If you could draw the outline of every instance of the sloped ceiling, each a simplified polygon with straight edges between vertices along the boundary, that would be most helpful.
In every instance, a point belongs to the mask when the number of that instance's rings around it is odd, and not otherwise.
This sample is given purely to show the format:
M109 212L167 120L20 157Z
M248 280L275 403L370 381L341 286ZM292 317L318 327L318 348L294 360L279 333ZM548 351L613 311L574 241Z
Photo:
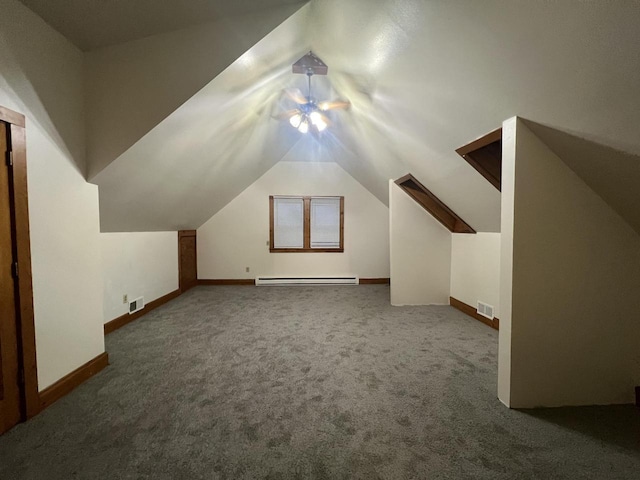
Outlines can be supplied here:
M640 155L633 155L610 148L593 141L573 135L569 132L525 120L532 131L614 210L640 235Z
M20 0L81 49L87 51L136 39L177 30L206 22L219 21L227 17L235 17L261 10L299 2L299 0L191 0L184 1L162 0Z
M301 7L302 3L285 5L225 19L92 51L85 54L85 92L87 167L86 176L90 181L103 169L247 51Z
M477 231L499 231L501 194L454 152L456 148L500 126L503 120L518 115L542 124L553 125L621 151L640 154L640 59L636 47L640 42L640 31L635 24L640 15L640 2L619 2L613 7L605 2L513 2L509 0L444 2L415 0L313 0L234 63L93 179L100 187L101 219L103 231L197 228L303 139L305 148L296 147L296 152L322 151L386 204L388 179L411 173ZM329 65L329 76L313 78L317 98L342 97L353 102L350 111L332 113L333 124L321 138L305 137L271 115L289 107L279 94L283 87L305 81L290 73L290 65L310 47Z
M296 132L289 125L271 119L282 88L290 82L290 56L302 56L310 47L306 44L307 20L307 6L276 28L97 175L93 181L99 185L101 231L143 231L189 229L198 227L279 161L299 139Z

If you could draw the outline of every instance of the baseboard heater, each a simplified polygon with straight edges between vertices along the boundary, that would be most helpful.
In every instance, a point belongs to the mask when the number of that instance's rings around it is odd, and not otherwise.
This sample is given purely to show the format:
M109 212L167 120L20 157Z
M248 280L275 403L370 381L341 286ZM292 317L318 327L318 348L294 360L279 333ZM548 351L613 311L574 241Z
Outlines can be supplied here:
M269 285L274 286L285 286L308 285L359 285L359 277L355 276L316 277L290 277L256 277L255 284L258 286L265 286Z

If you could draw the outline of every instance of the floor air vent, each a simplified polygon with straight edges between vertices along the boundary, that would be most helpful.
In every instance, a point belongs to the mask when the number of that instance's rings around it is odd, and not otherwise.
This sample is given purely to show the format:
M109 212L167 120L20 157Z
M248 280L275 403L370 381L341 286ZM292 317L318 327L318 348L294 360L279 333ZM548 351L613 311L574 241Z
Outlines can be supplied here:
M477 306L477 313L481 315L490 319L494 319L494 307L485 303L478 301Z
M141 310L144 308L144 301L143 297L139 297L130 302L129 303L129 314L132 314Z
M335 277L256 277L255 284L258 286L265 286L269 285L276 286L318 285L359 285L359 278L356 276L337 276Z

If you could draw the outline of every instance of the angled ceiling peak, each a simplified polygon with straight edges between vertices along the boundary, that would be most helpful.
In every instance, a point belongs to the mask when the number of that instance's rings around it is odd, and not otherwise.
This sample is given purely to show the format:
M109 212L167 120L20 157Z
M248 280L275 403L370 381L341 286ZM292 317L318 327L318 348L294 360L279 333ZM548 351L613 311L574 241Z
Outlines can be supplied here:
M295 74L318 75L327 75L328 71L328 66L310 50L309 52L295 62L292 66L292 72Z

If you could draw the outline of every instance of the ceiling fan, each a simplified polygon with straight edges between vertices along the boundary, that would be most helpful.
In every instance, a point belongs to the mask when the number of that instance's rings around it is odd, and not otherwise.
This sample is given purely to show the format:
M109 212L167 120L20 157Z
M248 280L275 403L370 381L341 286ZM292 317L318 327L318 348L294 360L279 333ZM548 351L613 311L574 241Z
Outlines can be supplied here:
M351 103L343 100L325 101L318 102L312 95L311 84L311 77L314 75L326 75L328 71L328 66L314 54L311 51L293 64L292 68L293 74L305 74L308 78L308 94L306 97L299 89L295 88L285 90L285 94L297 104L297 108L281 113L275 117L279 119L287 119L292 126L302 133L306 133L312 128L318 132L322 132L326 129L330 122L324 112L336 109L348 109Z

